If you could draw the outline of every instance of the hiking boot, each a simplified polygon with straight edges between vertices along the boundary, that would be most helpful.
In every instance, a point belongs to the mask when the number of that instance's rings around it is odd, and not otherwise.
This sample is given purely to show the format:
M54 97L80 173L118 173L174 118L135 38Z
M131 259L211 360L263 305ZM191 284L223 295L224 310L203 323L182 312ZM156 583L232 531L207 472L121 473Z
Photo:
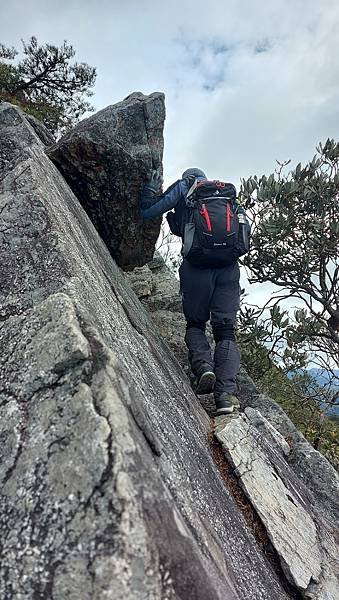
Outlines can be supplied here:
M232 413L234 409L235 404L234 406L233 400L235 397L230 394L226 393L222 393L220 396L215 399L215 402L217 415L227 414Z
M209 394L213 392L214 386L216 379L215 375L210 365L204 364L199 373L197 386L195 392L198 396L199 395Z

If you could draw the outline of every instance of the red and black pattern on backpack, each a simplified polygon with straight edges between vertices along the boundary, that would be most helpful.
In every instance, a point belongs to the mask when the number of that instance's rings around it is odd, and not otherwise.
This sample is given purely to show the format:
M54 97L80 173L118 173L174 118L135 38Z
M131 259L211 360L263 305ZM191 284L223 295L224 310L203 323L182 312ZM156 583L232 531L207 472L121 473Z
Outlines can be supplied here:
M236 190L233 184L216 181L202 180L193 184L189 191L186 201L188 213L188 218L185 230L183 254L195 266L224 266L233 262L239 258L239 253L237 249L237 245L239 230L239 219L234 208L236 204Z

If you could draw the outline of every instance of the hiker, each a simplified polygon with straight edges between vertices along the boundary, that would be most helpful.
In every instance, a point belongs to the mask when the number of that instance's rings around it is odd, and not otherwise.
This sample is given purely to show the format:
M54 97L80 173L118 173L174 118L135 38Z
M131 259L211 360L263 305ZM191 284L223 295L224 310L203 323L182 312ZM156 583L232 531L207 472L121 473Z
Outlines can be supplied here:
M186 320L186 330L185 341L188 348L191 369L197 380L196 395L214 392L217 414L231 413L235 407L239 407L239 401L234 394L236 387L236 378L240 364L240 353L235 338L234 328L240 303L239 270L238 257L248 252L250 230L244 210L236 201L236 191L234 185L216 181L208 181L204 172L196 168L190 168L183 173L181 178L162 193L162 179L158 171L154 170L144 185L140 205L142 216L146 219L157 217L166 212L171 232L181 237L183 244L182 249L183 261L179 269L180 285L184 313ZM214 360L205 333L207 320L211 322L215 344Z

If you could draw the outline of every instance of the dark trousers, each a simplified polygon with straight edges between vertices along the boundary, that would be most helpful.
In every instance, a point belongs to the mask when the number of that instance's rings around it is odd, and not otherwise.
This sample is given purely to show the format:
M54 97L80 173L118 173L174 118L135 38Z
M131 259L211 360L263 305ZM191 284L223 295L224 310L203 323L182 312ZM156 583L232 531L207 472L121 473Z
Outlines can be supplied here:
M187 323L185 341L188 348L190 365L193 373L198 376L204 363L209 365L216 375L216 381L214 393L216 398L223 392L234 393L236 386L236 377L238 373L240 364L240 352L234 336L234 327L240 302L239 285L240 272L238 262L226 267L218 268L200 269L193 266L185 259L179 269L180 283L184 313ZM213 359L210 346L205 334L205 325L210 319L216 344Z

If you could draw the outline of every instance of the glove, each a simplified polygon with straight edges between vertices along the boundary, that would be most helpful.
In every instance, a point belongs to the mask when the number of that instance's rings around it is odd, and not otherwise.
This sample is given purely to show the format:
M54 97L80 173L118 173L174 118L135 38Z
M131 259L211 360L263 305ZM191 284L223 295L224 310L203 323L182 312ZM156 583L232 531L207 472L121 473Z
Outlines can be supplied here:
M148 190L157 194L161 191L163 183L163 179L158 169L154 170L153 170L150 176L145 184L144 188Z

